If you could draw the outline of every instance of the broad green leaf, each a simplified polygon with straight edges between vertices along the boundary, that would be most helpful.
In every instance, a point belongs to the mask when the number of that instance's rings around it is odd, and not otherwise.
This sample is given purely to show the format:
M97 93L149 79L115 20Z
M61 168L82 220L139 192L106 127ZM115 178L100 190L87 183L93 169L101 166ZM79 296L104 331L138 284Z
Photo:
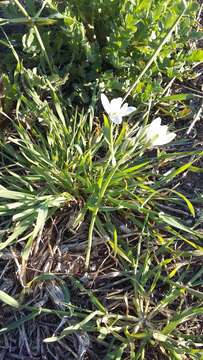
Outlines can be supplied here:
M195 210L192 204L188 198L181 193L175 190L172 190L173 193L175 193L186 202L187 205L189 210L190 211L192 216L195 217Z
M33 234L32 236L34 240L38 234L38 233L42 231L45 225L46 220L48 215L48 209L49 208L41 206L43 207L41 207L36 211L38 212L36 224L34 228Z
M201 247L201 246L197 244L191 239L190 240L188 239L179 232L178 232L173 228L170 227L169 229L170 233L174 234L174 235L182 240L188 244L195 249L197 250L195 251L193 251L194 256L202 256L203 252L203 247ZM201 238L201 236L202 236L200 232L198 233L199 232L195 233L195 235Z
M130 333L128 329L128 327L126 327L125 331L125 335L126 333L127 337L137 339L149 338L149 334L146 330L146 332L142 331L144 332L132 332Z
M61 335L57 336L50 337L43 340L46 343L55 342L63 338L63 337L68 335L76 331L84 329L83 328L83 326L90 322L90 321L98 315L98 311L93 311L95 312L90 313L87 317L80 322L73 325L71 325L66 328L62 331Z
M32 225L33 221L34 220L32 216L30 217L25 219L19 223L18 222L14 228L13 232L8 238L8 239L3 242L0 243L0 250L2 250L9 245L21 235Z
M32 208L29 208L23 211L17 213L13 215L12 219L15 223L16 222L23 219L24 218L29 217L27 216L34 215L36 212L36 217L37 215L36 209L31 207ZM23 205L26 206L26 204Z
M36 317L42 312L39 310L41 309L33 311L31 314L24 316L23 316L17 320L13 322L6 324L4 327L0 328L0 335L6 333L7 333L15 329L20 327L20 325L35 318Z
M169 215L163 213L159 213L159 218L169 225L173 226L174 227L196 236L198 236L200 235L196 232L192 230L186 226L177 221L175 218Z
M160 101L183 101L194 97L195 95L191 93L178 93L180 94L169 95L171 96L166 96L161 98Z
M62 339L62 337L60 336L51 336L53 337L46 338L43 340L45 343L49 343L56 342Z
M114 257L116 257L117 253L118 238L117 232L115 227L113 233L114 248Z
M103 116L104 122L103 130L104 136L106 140L109 145L111 144L111 125L109 121L107 116L105 115Z
M191 54L186 57L186 60L190 62L202 62L203 60L203 49L195 49L197 50L193 50Z
M0 290L0 300L6 304L12 306L10 307L18 308L16 309L20 308L20 306L19 302L9 295L3 291Z
M136 9L136 12L139 12L143 10L145 11L149 11L150 8L152 3L152 0L140 0L138 3L138 4L135 9Z
M147 161L149 162L146 162L136 165L132 167L130 167L126 169L123 171L121 172L125 174L126 173L133 173L149 164L151 162Z
M179 168L177 169L176 169L168 174L164 175L164 181L172 180L173 178L182 173L190 168L193 163L194 162L190 162L186 164L185 164Z
M191 39L198 40L203 39L203 31L200 31L192 30L189 35L190 40Z
M191 166L190 169L190 171L197 173L203 173L203 168L202 168L195 166Z
M31 287L33 283L33 282L38 281L48 281L56 279L56 275L48 273L43 273L45 274L42 274L33 278L30 282L26 284L27 286Z
M176 263L174 268L169 274L169 278L173 278L177 273L178 270L184 266L188 265L186 264L188 263Z
M166 335L170 333L175 329L176 329L178 325L188 320L192 317L196 317L200 315L203 315L203 307L194 307L184 311L183 312L176 316L167 324L161 332L162 334Z
M30 193L26 193L20 192L7 190L7 189L0 185L0 198L10 199L15 200L34 200L34 195L28 194Z
M160 341L160 342L164 342L169 338L167 336L157 331L153 331L153 333L152 334L154 339Z
M115 146L119 146L121 144L125 137L127 129L128 129L128 124L124 122L122 126L122 128L115 142Z

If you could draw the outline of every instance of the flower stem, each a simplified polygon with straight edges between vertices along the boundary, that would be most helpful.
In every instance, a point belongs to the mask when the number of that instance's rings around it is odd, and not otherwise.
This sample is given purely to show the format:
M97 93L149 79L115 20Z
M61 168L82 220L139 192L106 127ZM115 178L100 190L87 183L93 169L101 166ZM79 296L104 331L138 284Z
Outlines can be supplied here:
M85 262L85 269L87 270L89 266L90 260L91 251L93 238L93 232L96 219L99 208L98 206L92 213L91 221L90 223L88 235L88 242L86 255Z
M112 170L107 177L107 178L101 189L96 206L94 210L92 212L91 222L90 223L88 235L88 242L86 255L85 262L85 269L87 270L89 266L90 260L91 250L92 246L93 236L94 227L98 212L100 207L101 201L108 187L111 180L114 175L120 164L120 162L117 163L117 164Z
M115 153L114 148L113 133L113 123L111 123L110 128L111 133L110 134L110 143L111 149L112 165L114 168L116 164Z

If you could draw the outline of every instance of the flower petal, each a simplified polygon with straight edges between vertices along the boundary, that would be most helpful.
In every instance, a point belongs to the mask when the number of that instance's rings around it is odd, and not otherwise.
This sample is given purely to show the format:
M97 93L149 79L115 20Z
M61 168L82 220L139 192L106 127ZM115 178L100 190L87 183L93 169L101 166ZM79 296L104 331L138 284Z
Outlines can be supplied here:
M112 99L110 103L111 111L111 112L118 113L119 113L121 108L122 102L122 98L120 97L118 98Z
M160 126L158 130L156 132L155 131L153 135L157 137L156 138L155 142L159 142L160 140L160 142L167 136L168 130L168 126L164 125L165 126Z
M112 115L111 114L109 115L112 122L116 124L121 124L122 122L122 116L118 114Z
M111 110L110 103L106 95L105 94L101 94L101 100L103 107L107 114L109 114Z
M159 133L159 130L161 126L161 118L159 117L155 119L154 119L150 125L149 123L149 127L148 129L150 133L152 131L154 133Z
M136 109L136 107L128 107L128 104L124 104L122 108L121 107L122 116L127 116L134 112ZM127 105L127 107L124 106Z
M172 132L170 132L163 137L159 137L153 144L153 146L158 146L166 144L172 141L176 136L176 134Z
M120 109L120 113L123 115L121 116L125 116L128 106L127 102L126 104L125 102L121 108Z
M161 126L163 125L161 125L159 129L159 135L161 136L165 135L164 136L166 135L168 130L168 126L166 125Z

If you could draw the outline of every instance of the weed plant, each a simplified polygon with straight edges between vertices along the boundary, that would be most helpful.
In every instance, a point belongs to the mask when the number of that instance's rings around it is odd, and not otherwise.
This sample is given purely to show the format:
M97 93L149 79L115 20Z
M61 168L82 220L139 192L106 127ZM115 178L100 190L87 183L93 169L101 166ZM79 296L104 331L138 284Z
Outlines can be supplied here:
M1 162L0 185L0 265L1 269L0 286L1 314L0 347L7 360L17 353L19 357L42 359L103 359L107 360L148 359L203 359L202 306L202 246L201 211L202 199L201 186L193 194L183 191L184 178L201 174L202 143L186 137L186 129L173 122L179 112L189 107L182 102L189 97L198 98L199 94L177 93L171 96L170 91L174 79L182 80L184 76L193 73L189 61L200 60L201 51L188 46L187 39L199 38L199 32L193 29L198 6L193 2L139 1L91 1L47 2L27 1L25 7L17 0L5 6L2 27L13 24L25 26L21 45L20 34L6 35L0 44L9 49L3 61L1 117L9 125L2 131L0 147ZM111 93L111 99L122 93L122 99L136 106L135 111L119 125L113 123L110 115L105 113L100 100L101 90ZM162 121L178 134L172 143L158 145L146 141L147 128L157 116L163 116ZM178 100L178 106L174 108L173 101Z

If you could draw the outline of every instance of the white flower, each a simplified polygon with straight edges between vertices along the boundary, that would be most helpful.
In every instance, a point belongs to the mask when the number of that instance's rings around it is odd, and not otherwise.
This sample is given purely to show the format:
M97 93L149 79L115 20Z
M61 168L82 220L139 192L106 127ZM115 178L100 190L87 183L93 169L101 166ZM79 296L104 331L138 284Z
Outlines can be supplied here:
M168 130L168 126L164 125L161 125L161 119L159 116L158 118L154 119L151 124L147 126L143 133L146 143L149 143L151 147L156 146L163 145L168 143L172 141L176 136L177 135L173 132L169 132Z
M126 103L125 102L122 106L122 99L121 97L113 99L109 102L109 101L105 94L101 94L101 101L103 106L111 121L116 124L121 124L122 120L122 117L130 115L130 114L136 110L136 108L134 107L128 107L128 104Z

